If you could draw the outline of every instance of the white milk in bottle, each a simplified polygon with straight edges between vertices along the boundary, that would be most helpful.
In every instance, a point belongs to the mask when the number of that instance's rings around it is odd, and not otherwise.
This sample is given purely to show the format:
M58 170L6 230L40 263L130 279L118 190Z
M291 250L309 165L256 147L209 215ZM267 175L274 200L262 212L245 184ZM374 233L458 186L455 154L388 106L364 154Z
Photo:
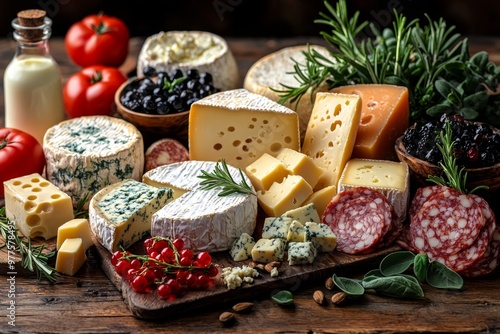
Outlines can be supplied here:
M41 10L26 10L18 13L18 17L11 22L15 30L14 37L18 43L15 56L4 72L5 126L22 130L32 135L42 144L44 135L47 129L65 119L65 113L63 104L61 75L57 64L52 57L47 43L51 33L51 20L45 16L45 12Z

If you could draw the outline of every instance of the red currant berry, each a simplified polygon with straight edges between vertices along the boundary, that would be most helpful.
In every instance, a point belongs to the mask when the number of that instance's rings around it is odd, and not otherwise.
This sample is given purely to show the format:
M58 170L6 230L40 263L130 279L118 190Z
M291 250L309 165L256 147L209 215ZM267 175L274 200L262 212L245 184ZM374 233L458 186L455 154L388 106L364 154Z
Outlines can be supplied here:
M207 252L200 252L197 256L196 261L197 261L199 266L202 267L207 267L212 263L212 259L211 255Z
M176 277L177 281L182 285L186 285L187 277L190 273L187 271L183 270L179 270L178 272L177 270Z
M189 273L186 278L186 282L185 285L186 285L190 288L194 288L197 286L198 282L198 276L192 273Z
M142 263L141 260L137 259L132 259L134 260L131 260L130 264L131 268L136 269L138 269L142 267Z
M184 243L183 239L179 238L175 238L177 239L173 240L173 245L177 250L179 253L184 247Z
M180 290L181 286L179 282L175 279L171 279L173 278L169 279L168 279L166 283L171 289L172 293L176 294L175 293Z
M165 299L169 299L171 296L172 292L170 286L167 284L162 284L158 286L157 291L158 294L160 298Z
M162 253L161 252L164 248L168 247L168 243L167 241L163 239L159 239L158 241L157 239L153 246L153 249L157 251L158 253Z
M130 261L128 260L119 260L117 263L115 268L117 273L122 277L126 275L126 274L130 268Z
M150 285L154 283L156 279L157 278L154 270L149 269L144 271L143 275L146 279L148 283L148 285Z
M172 263L171 262L174 257L174 252L172 248L168 247L165 247L161 252L161 253L163 260L164 261L168 263Z
M137 272L137 270L132 268L130 268L124 276L123 274L123 278L127 280L132 280L135 276Z
M147 280L144 276L140 275L138 276L137 276L132 280L131 285L132 289L137 292L140 293L144 291L148 284Z
M155 239L149 238L145 240L144 240L143 244L144 250L148 253L152 246L153 246L154 240Z
M156 257L161 253L159 253L154 250L152 248L148 254L149 257L155 259L156 259Z
M199 274L197 278L198 282L198 288L204 289L208 287L210 282L210 281L209 277L203 274Z
M206 271L207 276L209 277L213 277L217 276L218 272L219 272L218 267L214 266L210 266Z
M182 266L190 266L192 263L192 259L188 257L181 257L180 261L179 259L179 264Z
M192 259L194 256L193 252L191 250L187 249L183 249L180 253L181 257L186 257L190 259Z
M114 266L116 266L117 262L121 259L123 255L122 251L115 251L112 256L111 259L111 264Z

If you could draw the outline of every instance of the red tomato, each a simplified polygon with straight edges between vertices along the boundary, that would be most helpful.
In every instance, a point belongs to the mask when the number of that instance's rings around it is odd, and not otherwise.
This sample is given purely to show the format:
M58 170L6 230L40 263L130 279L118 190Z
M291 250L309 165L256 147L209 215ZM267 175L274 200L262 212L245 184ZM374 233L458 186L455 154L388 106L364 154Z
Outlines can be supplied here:
M63 91L64 104L66 111L71 118L94 115L111 115L113 111L114 99L115 93L122 83L127 80L126 76L116 68L97 65L88 67L77 73L72 75L65 84Z
M0 197L4 197L4 189L3 182L14 178L34 173L42 174L45 166L45 158L42 146L32 135L20 130L12 128L0 128Z
M73 24L69 29L65 36L65 45L67 53L74 63L82 67L87 67L93 65L101 65L115 67L119 67L125 60L127 56L129 47L129 39L130 35L127 26L118 18L101 14L97 15L89 15L82 20Z

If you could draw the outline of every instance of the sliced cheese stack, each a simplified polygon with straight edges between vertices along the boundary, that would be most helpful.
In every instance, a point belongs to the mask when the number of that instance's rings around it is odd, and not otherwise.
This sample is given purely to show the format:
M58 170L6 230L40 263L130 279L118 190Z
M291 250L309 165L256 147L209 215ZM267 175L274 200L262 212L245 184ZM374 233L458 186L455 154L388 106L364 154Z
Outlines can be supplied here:
M74 218L72 202L70 197L37 173L32 174L12 179L4 182L5 196L5 209L6 217L13 222L22 234L29 238L40 237L47 239L57 236L57 232L59 227L68 221Z
M284 85L292 87L300 86L294 73L294 67L297 63L303 69L306 65L306 59L304 53L309 51L318 53L322 55L328 55L329 51L324 47L317 45L298 45L284 48L267 55L257 61L249 68L244 79L243 87L250 91L264 96L274 101L278 102L281 98L279 91L284 89ZM301 137L303 140L311 113L315 96L310 88L301 98L298 102L293 102L287 101L283 105L296 111L299 116ZM318 87L316 91L324 91L328 90L328 86L326 82Z
M395 142L398 137L402 135L409 126L409 106L408 89L402 86L398 86L381 84L360 84L354 85L338 87L331 90L333 92L348 94L355 94L361 97L362 103L361 116L355 143L352 154L352 158L382 159L381 160L398 160L395 151Z
M106 116L87 116L64 121L48 129L45 135L43 147L46 159L46 175L48 180L71 197L75 207L79 200L88 195L88 200L101 189L108 185L127 179L140 180L144 166L144 150L143 137L136 127L125 121L117 118Z
M191 160L208 161L218 161L224 158L229 165L243 169L265 153L275 156L284 148L289 148L299 151L300 147L298 116L294 111L258 94L251 93L244 89L237 89L218 93L210 95L194 103L190 109L189 124L189 151Z
M357 95L352 95L333 93L317 93L315 103L308 126L302 148L302 152L312 158L316 164L324 170L323 174L315 187L315 191L331 185L336 185L345 165L350 158L355 143L357 130L359 125L361 113L361 98Z
M172 190L168 188L159 188L151 186L141 182L129 179L107 186L98 192L91 200L89 210L89 221L91 229L97 240L100 244L111 252L118 250L122 247L126 249L141 239L150 232L152 215L166 204L172 197Z
M233 194L226 196L219 196L220 189L206 190L201 189L199 183L203 180L199 178L203 171L209 173L213 171L217 163L209 161L186 161L158 167L146 173L143 178L145 183L170 187L174 189L179 189L184 193L155 213L152 219L151 235L173 238L183 238L186 247L196 252L205 251L211 252L229 250L235 241L244 233L251 235L255 229L257 213L257 201L256 196L249 194ZM243 176L247 183L252 184L247 176L234 166L227 165L231 175L237 183L241 182Z
M405 221L409 202L409 186L410 179L408 165L402 162L367 159L350 159L347 163L339 181L338 188L340 192L358 187L367 187L378 191L385 195L393 207L395 212L401 221Z
M222 37L212 33L203 31L168 31L166 32L160 32L147 38L143 45L138 57L137 70L138 76L143 76L143 69L147 66L152 66L157 72L164 71L171 74L178 69L185 71L189 69L196 69L202 72L207 72L211 74L214 82L214 86L222 90L228 90L238 88L239 74L236 62L226 42Z

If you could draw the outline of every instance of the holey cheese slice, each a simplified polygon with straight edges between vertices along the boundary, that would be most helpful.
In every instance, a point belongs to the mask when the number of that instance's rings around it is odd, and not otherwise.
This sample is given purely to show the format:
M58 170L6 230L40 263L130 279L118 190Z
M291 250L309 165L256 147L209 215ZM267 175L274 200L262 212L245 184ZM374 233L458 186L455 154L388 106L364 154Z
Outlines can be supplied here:
M307 62L304 53L312 49L322 55L328 55L329 51L325 47L317 45L298 45L284 48L269 54L258 60L249 68L244 79L243 87L251 92L262 95L274 101L278 102L281 98L279 91L285 88L283 85L294 87L300 86L296 75L293 74L295 65L305 68ZM303 140L311 113L315 96L311 88L301 98L298 102L286 101L283 105L298 112L301 137ZM325 82L318 87L316 91L324 91L328 90L328 84Z
M44 137L43 147L46 159L46 176L48 180L70 196L75 207L79 200L88 195L88 200L101 189L108 185L127 179L140 180L143 173L144 163L144 150L143 137L136 127L123 120L108 116L87 116L64 121L48 129Z
M251 93L244 89L236 89L210 95L194 103L190 109L189 128L189 151L191 160L214 161L225 159L228 164L243 169L266 153L275 157L283 148L289 148L300 151L298 115L294 111L258 94Z
M234 241L244 233L251 235L255 230L258 207L256 195L246 194L233 194L226 196L218 196L221 189L203 190L199 185L202 180L198 176L202 175L200 171L212 172L217 163L208 161L185 161L158 167L146 173L143 179L145 183L152 184L156 186L166 186L174 189L175 199L153 215L152 220L151 235L173 238L182 238L185 243L185 247L197 252L204 251L212 252L230 250ZM251 185L250 179L244 173L240 175L240 170L231 165L227 166L234 180L239 183L243 174L247 184Z
M313 190L318 190L331 185L336 185L346 163L350 158L355 141L360 119L361 111L361 100L359 96L352 94L324 93L318 92L316 96L316 100L308 126L302 148L302 152L313 159L316 165L324 169L324 171Z
M360 84L356 85L344 86L332 89L332 92L348 94L356 94L360 96L362 101L361 117L356 139L352 154L352 158L359 158L389 160L397 161L397 157L395 151L395 142L398 137L402 135L409 125L409 106L408 89L402 86L398 86L381 84Z
M106 187L101 190L91 199L89 209L89 223L92 232L100 244L111 252L113 252L122 248L126 249L149 233L151 226L151 218L153 214L167 203L172 197L172 190L168 188L159 188L151 186L141 182L129 179L115 183Z

